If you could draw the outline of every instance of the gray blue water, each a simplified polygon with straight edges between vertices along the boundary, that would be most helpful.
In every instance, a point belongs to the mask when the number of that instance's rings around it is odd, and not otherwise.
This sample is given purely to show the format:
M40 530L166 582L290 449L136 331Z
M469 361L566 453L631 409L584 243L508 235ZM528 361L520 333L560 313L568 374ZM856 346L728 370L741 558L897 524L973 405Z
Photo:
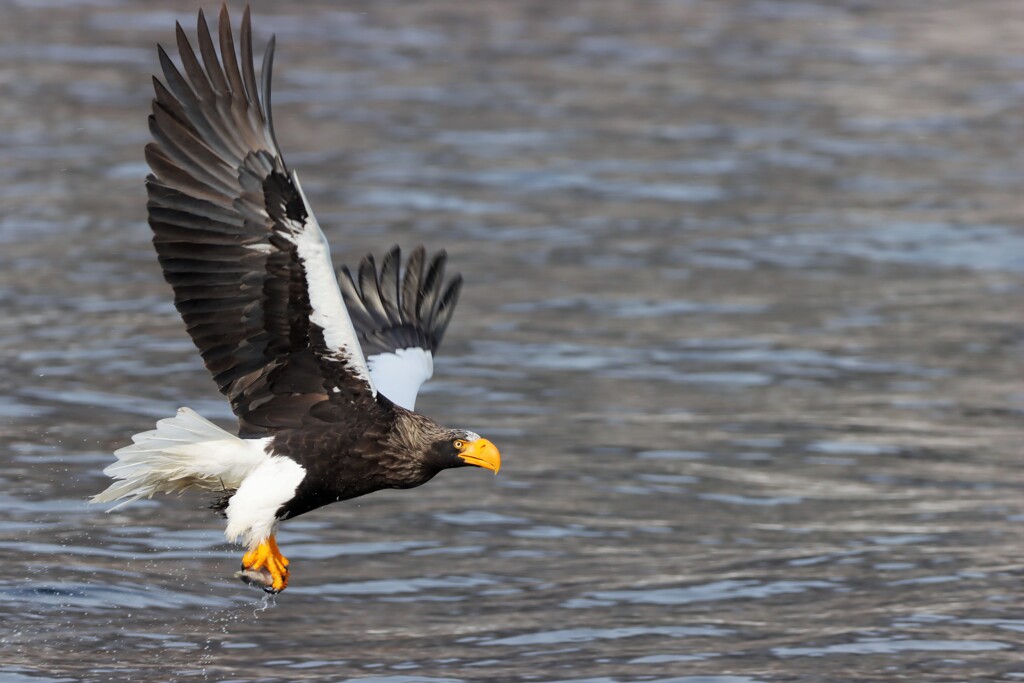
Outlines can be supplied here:
M254 2L256 37L278 36L275 96L278 137L342 263L395 244L446 247L467 288L419 408L442 421L482 432L502 447L502 473L450 471L417 491L383 493L318 511L284 525L279 541L293 563L292 587L272 601L232 579L240 557L201 498L160 498L107 515L83 502L105 485L101 469L130 437L184 404L227 424L230 416L182 329L148 241L142 159L157 41L172 42L174 20L194 26L194 2L2 0L0 50L0 681L248 681L702 683L857 681L1011 681L1024 679L1023 336L1024 262L1024 13L1016 2L697 0L634 2Z

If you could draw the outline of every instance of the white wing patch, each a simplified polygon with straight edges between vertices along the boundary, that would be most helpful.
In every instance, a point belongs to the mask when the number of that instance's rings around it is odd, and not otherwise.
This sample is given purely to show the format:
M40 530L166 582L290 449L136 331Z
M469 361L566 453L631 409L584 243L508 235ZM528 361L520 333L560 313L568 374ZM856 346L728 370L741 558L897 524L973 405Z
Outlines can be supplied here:
M387 353L376 354L369 357L368 363L374 386L389 399L396 404L410 411L414 410L418 392L422 384L432 377L433 371L432 353L419 347L410 347Z
M377 392L336 279L330 255L330 246L311 211L296 174L292 172L291 178L305 206L308 219L297 234L287 236L296 246L305 274L311 308L310 321L324 330L325 342L329 348L333 349L346 360L353 373L365 381L374 397Z

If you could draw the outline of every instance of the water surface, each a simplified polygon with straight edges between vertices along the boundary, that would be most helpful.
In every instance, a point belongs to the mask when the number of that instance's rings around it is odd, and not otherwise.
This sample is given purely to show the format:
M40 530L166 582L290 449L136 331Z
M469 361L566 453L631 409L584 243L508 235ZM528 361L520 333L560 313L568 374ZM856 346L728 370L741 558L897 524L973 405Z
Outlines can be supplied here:
M1024 411L1020 306L1024 285L1024 227L1020 199L1024 153L1024 18L1014 2L606 2L254 3L258 39L278 33L275 98L278 135L343 263L392 245L445 247L468 284L420 408L440 420L487 434L503 449L503 473L453 471L413 492L387 492L318 511L285 524L279 540L294 564L292 588L270 601L231 578L240 558L201 498L159 498L108 514L85 505L114 449L184 404L228 425L231 417L186 337L147 239L142 158L156 41L171 42L174 20L193 26L193 3L5 2L0 58L0 510L0 681L241 681L730 683L906 680L987 681L1024 679L1024 609L1021 605Z

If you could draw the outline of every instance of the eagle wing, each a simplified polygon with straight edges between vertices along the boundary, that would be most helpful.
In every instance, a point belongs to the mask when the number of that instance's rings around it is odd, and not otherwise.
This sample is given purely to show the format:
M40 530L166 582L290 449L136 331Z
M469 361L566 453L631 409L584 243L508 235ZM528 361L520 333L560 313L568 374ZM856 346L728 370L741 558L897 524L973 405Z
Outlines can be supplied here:
M198 14L198 56L178 24L176 36L184 73L177 68L161 46L158 52L165 81L153 78L156 93L149 122L154 139L144 152L152 173L147 179L149 221L163 272L175 295L175 304L218 387L229 400L244 435L258 435L301 425L314 407L327 401L351 411L361 402L373 401L377 393L335 278L327 242L307 202L295 173L288 170L275 138L270 107L274 39L270 41L263 60L261 89L255 75L249 9L245 10L241 26L240 61L237 57L226 6L219 15L219 58L204 15Z
M433 373L433 360L454 312L462 286L461 274L445 279L446 254L443 250L428 258L422 245L413 250L402 269L400 248L395 246L386 253L378 269L373 255L364 257L355 276L344 265L338 275L344 299L360 340L374 384L392 402L413 411L419 388Z

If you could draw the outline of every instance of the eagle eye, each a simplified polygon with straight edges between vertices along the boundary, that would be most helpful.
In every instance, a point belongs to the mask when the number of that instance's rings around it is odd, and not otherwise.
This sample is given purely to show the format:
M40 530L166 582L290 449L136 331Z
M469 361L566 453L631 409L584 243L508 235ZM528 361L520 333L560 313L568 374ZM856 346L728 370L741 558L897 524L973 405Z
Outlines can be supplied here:
M461 450L465 445L465 441L464 441L460 439L456 439L453 443L453 446L457 449Z

